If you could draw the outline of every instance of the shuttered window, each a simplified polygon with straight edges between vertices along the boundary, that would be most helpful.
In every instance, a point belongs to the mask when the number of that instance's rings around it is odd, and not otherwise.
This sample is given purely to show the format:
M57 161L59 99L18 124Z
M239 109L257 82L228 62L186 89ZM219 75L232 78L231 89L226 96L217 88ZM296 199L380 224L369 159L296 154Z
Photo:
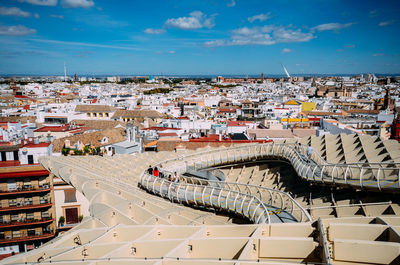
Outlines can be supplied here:
M76 190L74 189L66 189L65 191L64 189L65 200L64 202L66 203L77 202L76 197Z

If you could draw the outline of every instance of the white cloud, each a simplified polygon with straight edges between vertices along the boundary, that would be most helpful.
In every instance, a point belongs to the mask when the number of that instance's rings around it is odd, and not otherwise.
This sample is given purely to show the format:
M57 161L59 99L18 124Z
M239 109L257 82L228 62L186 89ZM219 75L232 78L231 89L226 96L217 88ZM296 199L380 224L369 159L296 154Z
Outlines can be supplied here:
M163 29L158 29L148 28L143 31L147 34L157 35L165 33L165 30Z
M64 16L62 15L58 15L52 14L49 16L53 18L64 19Z
M57 4L57 0L19 0L19 2L23 2L28 3L33 5L46 6L56 6Z
M130 50L142 50L140 49L135 47L129 46L124 46L110 45L93 43L77 42L61 41L57 40L39 39L31 39L31 41L43 43L55 44L64 45L76 46L89 47L105 48L110 49Z
M228 7L232 7L236 6L236 1L234 0L230 0L227 4Z
M315 30L319 32L332 30L337 32L342 29L347 28L351 26L356 23L348 23L344 24L338 23L329 23L325 24L321 24L317 26L312 28L312 30Z
M211 28L215 26L215 21L214 23L215 17L216 15L207 16L200 11L195 11L191 12L189 17L169 18L165 23L165 27L170 28L174 28L186 30L199 29L204 27L209 28Z
M353 45L345 45L344 48L350 49L355 48L355 44L351 44Z
M88 8L94 6L94 2L91 0L61 0L61 5L66 8Z
M383 53L376 53L372 55L375 57L378 57L386 55Z
M293 50L288 48L283 48L281 52L283 54L289 53L294 51Z
M16 26L0 26L0 35L20 36L24 35L35 34L37 30L28 28L27 27L22 25L18 25Z
M0 7L0 15L7 16L14 16L25 17L29 17L32 15L28 12L22 11L20 8L16 7Z
M384 21L379 23L378 25L381 27L391 25L395 23L397 21L393 20L388 20L390 21Z
M234 30L231 33L231 38L228 40L221 40L209 41L203 44L208 47L225 46L232 46L255 45L273 45L279 43L307 42L316 37L311 33L302 32L300 29L295 30L288 27L279 26L271 25L261 27L253 27L251 28L245 27Z
M255 15L251 17L248 17L248 21L251 23L252 23L257 20L261 22L265 21L266 20L271 18L271 12L267 12L269 13L263 14Z
M39 17L40 19L40 15L37 13L35 13L34 16L34 18L38 19Z
M168 52L170 53L168 54L175 54L177 52L173 50L172 50Z

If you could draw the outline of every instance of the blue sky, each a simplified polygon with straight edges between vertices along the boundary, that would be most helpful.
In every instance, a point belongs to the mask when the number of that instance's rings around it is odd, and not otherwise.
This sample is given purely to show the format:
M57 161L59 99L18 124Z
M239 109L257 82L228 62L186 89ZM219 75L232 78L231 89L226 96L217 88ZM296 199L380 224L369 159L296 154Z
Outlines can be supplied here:
M400 73L400 1L336 0L191 0L124 0L0 0L0 74L63 74L63 63L67 64L68 74L189 74L243 74L282 74L281 62L292 74Z

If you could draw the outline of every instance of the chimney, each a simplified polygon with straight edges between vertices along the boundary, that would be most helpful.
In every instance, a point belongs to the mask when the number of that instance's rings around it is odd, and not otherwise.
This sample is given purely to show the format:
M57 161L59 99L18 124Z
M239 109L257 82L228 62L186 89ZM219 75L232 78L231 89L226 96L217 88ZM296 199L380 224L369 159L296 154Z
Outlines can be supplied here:
M135 141L135 139L134 124L132 123L127 123L126 126L126 133L127 139L130 143L131 142Z

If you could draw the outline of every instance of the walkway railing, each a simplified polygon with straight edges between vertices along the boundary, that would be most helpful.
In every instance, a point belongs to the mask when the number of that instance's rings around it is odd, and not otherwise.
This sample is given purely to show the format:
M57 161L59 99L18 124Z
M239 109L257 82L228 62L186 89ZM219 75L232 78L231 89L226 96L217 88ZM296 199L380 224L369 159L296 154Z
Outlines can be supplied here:
M183 183L175 183L163 178L155 177L148 174L143 174L140 180L140 185L147 190L155 194L173 201L181 203L187 203L188 205L203 206L209 208L219 209L239 214L247 218L254 223L258 224L267 223L271 223L270 210L258 197L237 191L213 186L208 186Z
M300 222L307 222L312 220L309 214L297 201L292 198L289 194L282 191L270 188L255 185L239 183L235 182L224 182L218 181L208 180L192 177L182 177L181 179L187 183L198 185L208 185L213 187L217 187L227 189L232 191L236 191L254 196L261 200L264 204L272 206L282 210L288 213Z
M288 160L292 165L300 177L312 182L323 183L329 185L341 185L352 186L358 188L385 190L395 191L400 189L400 164L388 162L384 163L362 163L340 164L329 164L315 151L308 158L304 153L304 148L294 144L283 144L270 143L266 144L258 144L244 145L223 149L216 149L182 156L178 158L165 161L161 163L171 171L184 172L190 167L196 170L223 165L255 160L271 157ZM174 163L169 167L170 161Z

